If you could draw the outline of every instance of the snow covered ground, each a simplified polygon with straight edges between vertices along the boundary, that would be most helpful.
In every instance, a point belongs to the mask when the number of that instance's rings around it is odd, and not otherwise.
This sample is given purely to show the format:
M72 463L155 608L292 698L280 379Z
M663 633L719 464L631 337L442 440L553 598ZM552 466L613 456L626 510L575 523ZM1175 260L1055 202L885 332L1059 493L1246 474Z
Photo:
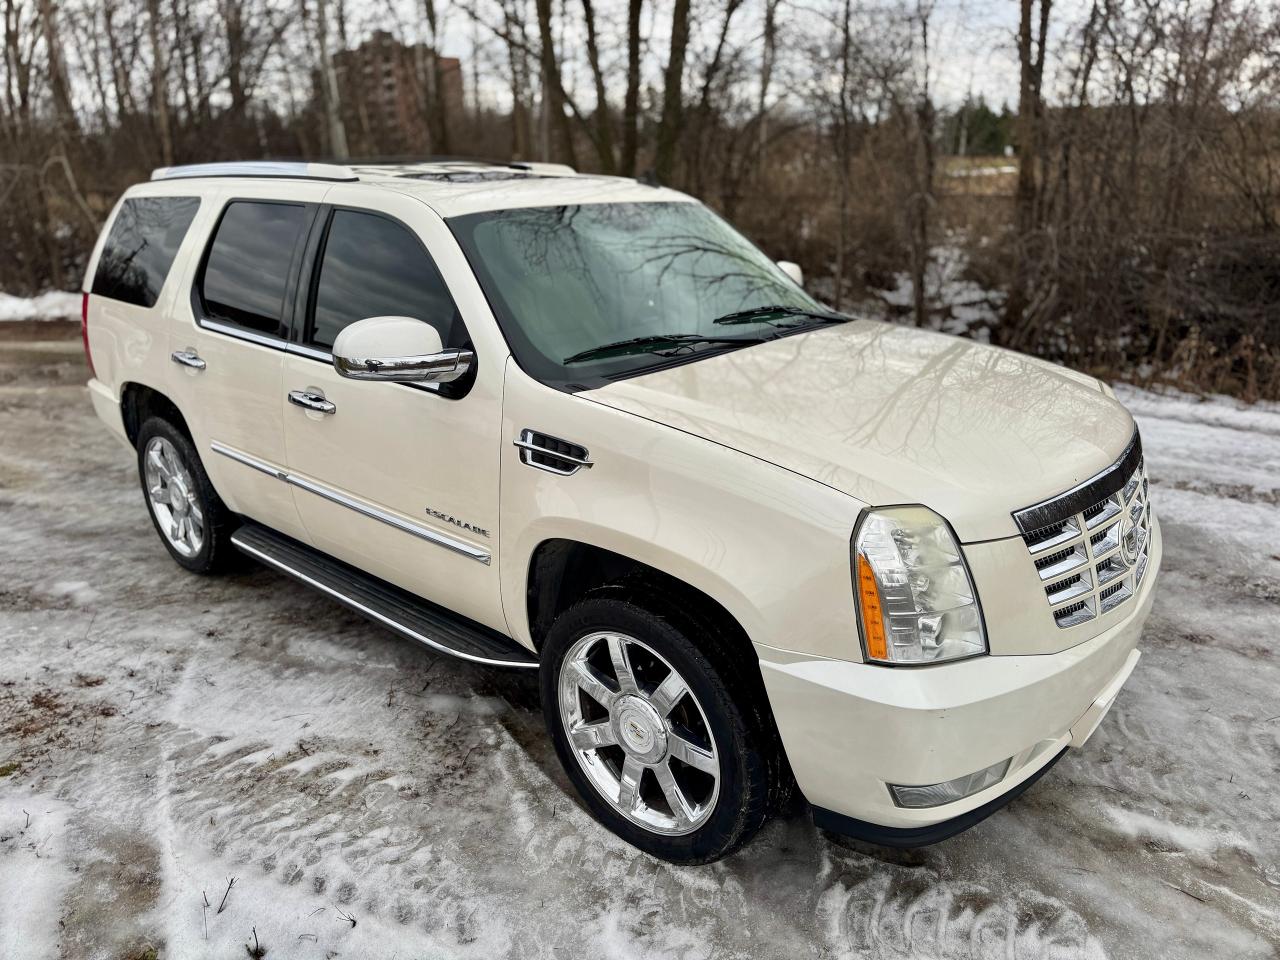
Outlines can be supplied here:
M52 291L34 297L26 298L0 293L0 321L59 320L79 318L81 309L81 293Z
M166 557L145 515L131 456L92 419L78 342L0 342L0 958L242 958L255 933L268 958L384 957L975 958L1267 958L1280 950L1280 491L1280 409L1121 391L1141 422L1166 543L1165 568L1138 669L1100 730L1021 799L968 833L921 852L890 853L820 834L804 814L771 824L744 852L709 868L675 868L643 857L599 827L575 804L543 733L530 679L467 666L405 643L263 568L219 580L190 577Z

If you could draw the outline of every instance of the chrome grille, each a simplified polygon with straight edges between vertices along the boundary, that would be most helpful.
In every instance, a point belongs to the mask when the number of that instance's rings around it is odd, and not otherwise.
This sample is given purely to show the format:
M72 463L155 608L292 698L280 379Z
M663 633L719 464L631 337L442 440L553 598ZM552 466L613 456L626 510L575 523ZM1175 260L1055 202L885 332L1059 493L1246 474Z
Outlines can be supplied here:
M1136 466L1115 491L1079 511L1049 524L1025 532L1023 536L1058 627L1066 628L1085 623L1117 607L1134 596L1145 574L1148 560L1150 519L1149 487L1139 446Z

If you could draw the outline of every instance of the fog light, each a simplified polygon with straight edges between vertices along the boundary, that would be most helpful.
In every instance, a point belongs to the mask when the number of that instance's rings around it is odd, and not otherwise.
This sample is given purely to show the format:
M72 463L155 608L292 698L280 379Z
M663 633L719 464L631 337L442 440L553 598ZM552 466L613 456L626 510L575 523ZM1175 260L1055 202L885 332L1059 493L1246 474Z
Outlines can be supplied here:
M929 808L961 800L985 789L1001 781L1007 773L1011 760L1004 760L983 770L941 783L919 786L888 785L894 800L898 806L906 808Z

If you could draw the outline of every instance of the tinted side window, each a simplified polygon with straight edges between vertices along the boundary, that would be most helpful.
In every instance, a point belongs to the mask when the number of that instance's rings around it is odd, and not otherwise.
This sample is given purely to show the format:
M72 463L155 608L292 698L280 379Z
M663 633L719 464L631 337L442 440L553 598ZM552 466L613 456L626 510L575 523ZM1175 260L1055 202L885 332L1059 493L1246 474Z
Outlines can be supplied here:
M465 330L439 272L417 238L403 226L381 216L337 209L333 214L323 254L316 292L310 343L319 348L330 349L339 331L354 321L373 316L407 316L422 320L437 328L444 346L462 346L466 340Z
M95 294L148 308L154 306L178 250L200 203L197 197L150 197L125 200L115 218L98 263L91 290Z
M306 209L300 205L265 202L233 201L225 210L208 254L200 282L199 293L210 319L239 326L263 334L284 337L283 306L294 250L305 222Z

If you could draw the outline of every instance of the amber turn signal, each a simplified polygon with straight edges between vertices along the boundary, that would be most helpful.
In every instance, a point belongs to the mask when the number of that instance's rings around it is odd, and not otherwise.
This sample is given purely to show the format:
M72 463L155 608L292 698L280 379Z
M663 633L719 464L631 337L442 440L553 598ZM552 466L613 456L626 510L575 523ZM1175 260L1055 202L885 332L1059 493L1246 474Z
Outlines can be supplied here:
M883 660L887 659L887 643L880 594L873 569L865 556L859 553L856 561L861 616L868 657Z

